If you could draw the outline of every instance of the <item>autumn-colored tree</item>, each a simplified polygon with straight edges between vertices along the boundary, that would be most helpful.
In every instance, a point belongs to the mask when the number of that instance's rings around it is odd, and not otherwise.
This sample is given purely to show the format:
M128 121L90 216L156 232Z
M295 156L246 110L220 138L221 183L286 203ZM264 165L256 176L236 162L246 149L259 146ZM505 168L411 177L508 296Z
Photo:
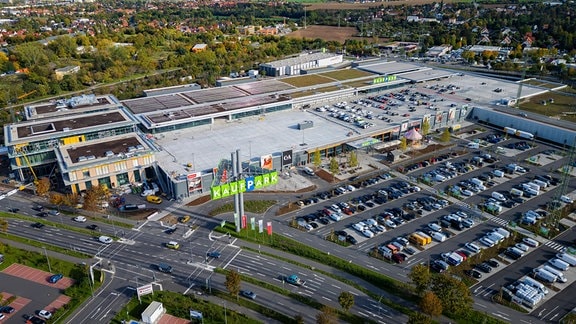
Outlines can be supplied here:
M424 119L421 125L421 132L423 136L425 136L429 134L430 128L431 127L430 123L430 119L429 118L425 118L427 119Z
M316 319L316 323L319 324L335 324L336 322L336 318L335 313L333 309L325 305L320 309L321 312L317 314Z
M344 291L339 295L338 300L343 310L344 309L347 313L350 309L354 304L354 295L349 292L345 291Z
M337 160L333 157L332 157L331 161L330 159L329 170L332 175L332 180L333 182L335 178L335 174L339 172L340 168Z
M50 190L51 185L50 182L49 178L44 177L39 179L35 182L36 192L38 196L46 196Z
M430 283L431 278L431 274L429 269L427 265L422 264L418 264L413 267L408 275L409 278L415 286L416 292L421 295L428 287Z
M109 192L108 188L105 186L94 186L87 190L84 199L83 208L87 210L97 210L100 202L107 199Z
M406 151L407 147L407 139L404 137L403 136L400 140L399 148L402 152Z
M446 143L450 141L451 137L451 134L448 128L445 128L440 138L441 141Z
M353 152L350 152L350 156L348 162L350 167L353 168L357 167L359 164L358 157L355 151L351 151Z
M442 315L442 303L440 299L431 291L427 291L423 296L420 302L420 307L423 312L431 317L436 317Z
M322 162L321 159L321 155L319 150L317 148L313 155L313 165L318 168L319 167L320 167Z
M0 231L6 234L8 231L8 222L4 219L0 219Z
M226 278L225 285L231 296L236 296L237 298L240 291L241 283L241 279L240 275L237 271L233 270L231 270L227 273Z

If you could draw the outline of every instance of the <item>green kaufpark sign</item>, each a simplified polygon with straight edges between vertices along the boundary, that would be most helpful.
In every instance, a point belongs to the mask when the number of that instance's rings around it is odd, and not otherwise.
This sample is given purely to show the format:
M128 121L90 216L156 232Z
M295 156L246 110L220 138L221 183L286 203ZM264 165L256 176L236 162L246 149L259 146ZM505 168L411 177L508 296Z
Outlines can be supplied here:
M388 75L379 77L373 79L373 84L385 83L387 82L394 81L397 79L396 75Z
M216 186L211 187L211 199L215 200L223 198L240 193L248 192L264 187L278 183L278 175L277 171L273 171L266 174L255 176L248 177L240 180L231 182Z

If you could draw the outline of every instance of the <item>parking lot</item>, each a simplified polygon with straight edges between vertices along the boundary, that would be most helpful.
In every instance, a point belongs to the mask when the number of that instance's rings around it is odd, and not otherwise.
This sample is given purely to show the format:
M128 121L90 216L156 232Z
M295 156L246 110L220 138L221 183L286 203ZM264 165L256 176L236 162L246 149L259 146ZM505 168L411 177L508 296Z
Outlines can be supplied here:
M47 272L29 267L19 264L12 264L0 273L0 279L3 283L3 291L0 292L2 296L3 302L14 309L12 313L6 313L3 323L22 323L24 320L23 315L37 314L41 310L45 310L52 312L66 304L70 301L70 297L63 295L62 291L72 285L73 281L69 278L63 278L54 284L47 282L52 274Z
M531 201L551 201L540 197L550 197L560 185L560 174L549 175L548 168L555 167L565 158L565 154L557 149L509 136L497 131L475 132L463 135L457 148L453 147L445 153L440 152L433 157L411 162L402 168L403 173L394 171L384 172L378 176L357 180L311 197L304 197L303 210L297 220L302 229L350 248L359 250L405 268L424 262L437 272L443 272L451 267L460 268L462 274L474 282L481 282L529 254L535 248L523 242L526 236L517 234L511 239L495 233L496 228L509 232L508 226L528 226L525 215L535 213L538 220L548 217L550 213ZM555 295L549 294L538 302L515 299L520 305L529 309ZM573 201L573 194L569 192L555 203L557 208ZM479 259L477 255L489 250L497 251L495 258ZM511 292L511 297L519 288L521 296L528 288L521 286ZM478 143L478 148L468 149L466 143ZM567 284L556 283L558 290ZM469 257L474 263L465 262ZM571 282L571 274L565 277Z

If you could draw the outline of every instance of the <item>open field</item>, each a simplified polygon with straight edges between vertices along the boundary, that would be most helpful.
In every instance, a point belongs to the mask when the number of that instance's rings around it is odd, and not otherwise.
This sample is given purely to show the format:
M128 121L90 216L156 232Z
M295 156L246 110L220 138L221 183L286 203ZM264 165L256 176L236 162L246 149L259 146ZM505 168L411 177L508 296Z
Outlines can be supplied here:
M354 27L336 27L332 26L312 25L305 28L301 28L298 30L290 33L286 35L287 37L298 38L316 39L318 38L322 39L326 41L337 41L341 43L348 39L354 38L354 36L358 34L358 30Z
M551 89L557 88L565 85L562 84L549 82L542 80L533 79L529 79L522 82L525 84L526 84L539 87Z
M300 76L282 79L280 80L283 82L292 85L296 87L305 87L317 85L327 83L334 82L334 80L329 79L325 77L318 75L303 75L305 76Z
M576 95L572 95L559 92L549 92L544 94L532 97L520 104L520 109L527 111L538 113L543 115L570 121L576 121ZM545 100L546 105L542 104Z
M320 75L341 81L349 80L374 75L374 74L368 72L357 70L350 69L346 69L344 70L340 70L323 73L320 73Z

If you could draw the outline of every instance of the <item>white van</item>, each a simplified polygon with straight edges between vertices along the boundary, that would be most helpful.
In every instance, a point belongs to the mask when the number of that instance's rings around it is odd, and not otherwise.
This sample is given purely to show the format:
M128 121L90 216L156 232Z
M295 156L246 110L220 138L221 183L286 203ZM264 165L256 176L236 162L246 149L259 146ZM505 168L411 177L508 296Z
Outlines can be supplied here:
M542 188L547 188L548 186L549 185L545 182L537 179L535 179L531 181L532 183L536 184Z
M549 259L548 264L549 264L555 268L561 270L561 271L565 271L569 269L570 265L568 263L557 258L554 258L550 260Z
M496 177L500 177L498 178L504 177L504 175L505 173L501 170L496 169L492 171L492 174Z
M526 185L533 189L537 191L540 191L540 186L533 182L530 182L526 183Z
M495 199L499 201L506 201L506 197L502 194L497 192L492 192L491 196Z
M557 277L553 274L545 270L541 269L534 269L533 271L535 279L542 281L546 283L553 283L556 281Z
M576 266L576 257L570 255L565 253L559 253L555 256L559 259L567 263L571 266Z
M471 149L479 149L479 143L473 142L471 142L466 144L466 148Z
M477 178L472 178L468 181L471 183L472 183L477 186L482 186L484 185L483 181L482 181Z
M558 282L566 283L567 281L567 279L566 279L561 271L554 268L550 266L546 265L545 265L540 269L542 269L551 273L556 276Z
M498 243L504 240L504 236L500 235L501 234L494 232L492 232L486 235L486 237L490 240L494 242Z
M494 228L494 232L499 234L505 237L506 238L510 237L510 232L506 230L503 228L500 227L495 229Z
M439 242L444 242L447 238L445 234L438 232L433 232L430 234L433 239Z

